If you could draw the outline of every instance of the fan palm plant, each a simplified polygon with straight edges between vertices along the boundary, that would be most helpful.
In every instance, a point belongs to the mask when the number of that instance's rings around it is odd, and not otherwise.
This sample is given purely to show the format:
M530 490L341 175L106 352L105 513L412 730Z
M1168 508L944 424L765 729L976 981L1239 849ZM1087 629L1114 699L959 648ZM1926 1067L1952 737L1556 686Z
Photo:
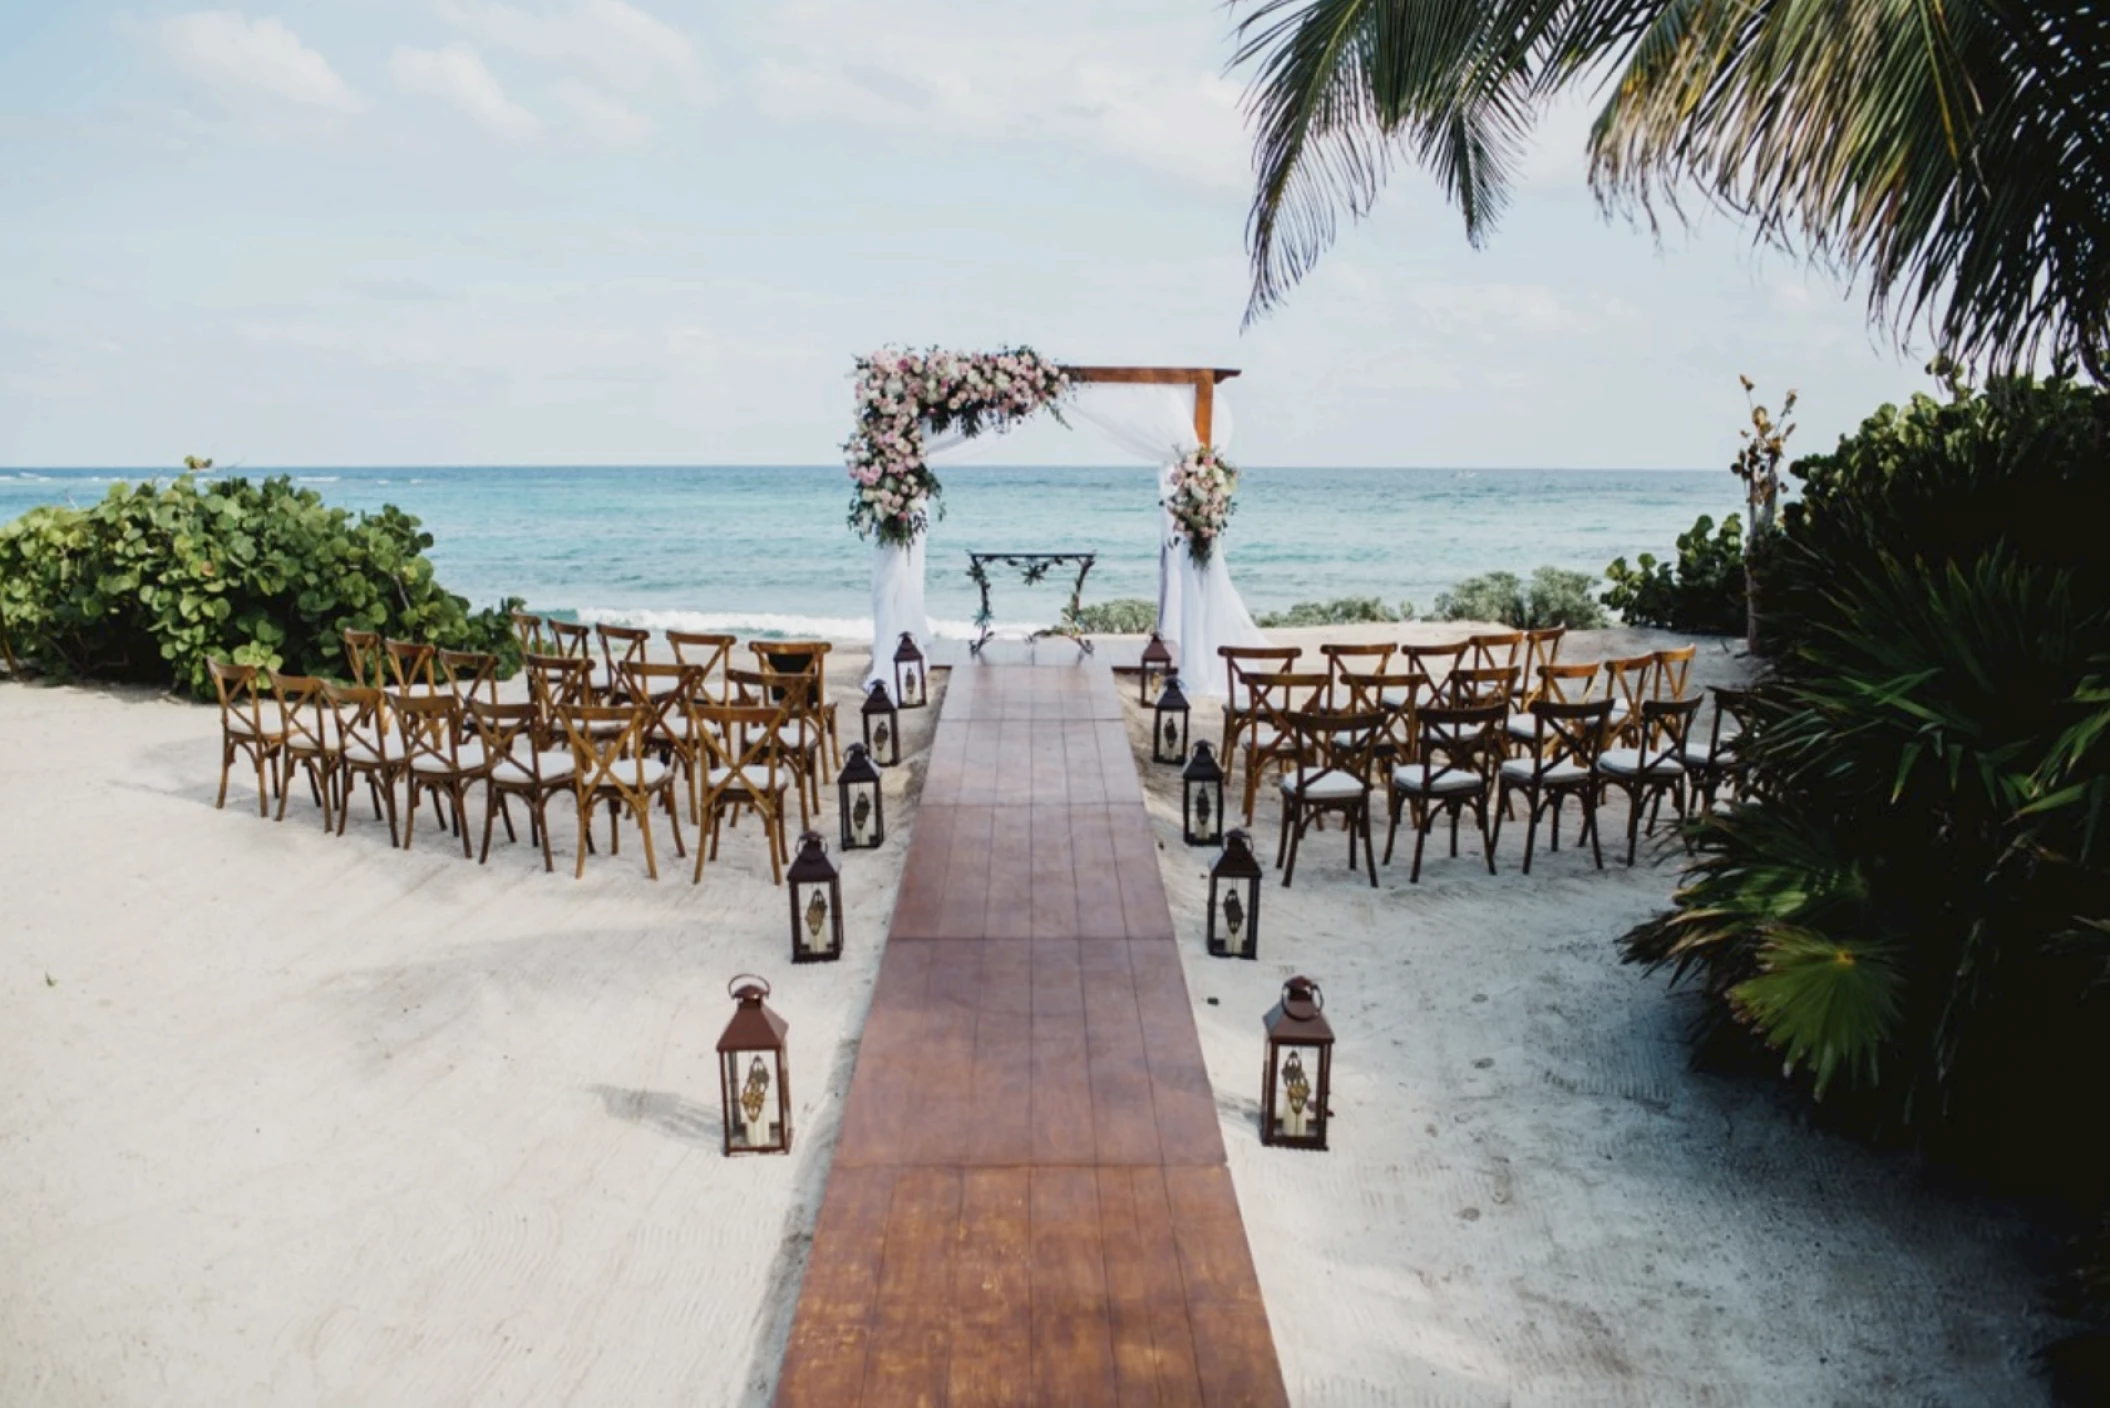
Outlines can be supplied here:
M1556 93L1582 86L1605 95L1590 137L1591 181L1604 203L1656 217L1689 188L1751 219L1759 234L1869 276L1873 316L1930 317L1947 351L2003 368L2048 353L2081 359L2100 382L2110 358L2110 95L2110 8L2068 0L1248 0L1233 64L1250 69L1247 109L1255 129L1257 185L1247 230L1253 271L1249 320L1283 298L1334 238L1340 214L1365 215L1399 155L1426 165L1461 212L1470 241L1485 241L1500 216L1535 116Z

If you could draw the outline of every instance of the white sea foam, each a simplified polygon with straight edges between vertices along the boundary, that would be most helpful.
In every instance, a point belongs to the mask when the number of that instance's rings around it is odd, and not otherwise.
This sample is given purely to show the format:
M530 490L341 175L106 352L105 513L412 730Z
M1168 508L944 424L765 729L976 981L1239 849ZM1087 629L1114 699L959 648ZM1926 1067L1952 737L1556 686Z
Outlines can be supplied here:
M306 484L332 484L340 482L340 476L298 476L295 482Z
M585 607L576 613L580 621L665 630L731 633L789 639L819 639L862 643L871 640L874 625L871 617L817 616L762 612L715 612ZM933 619L932 632L940 638L971 640L980 632L970 621ZM1016 634L1039 628L1031 623L999 623L995 627L996 632Z

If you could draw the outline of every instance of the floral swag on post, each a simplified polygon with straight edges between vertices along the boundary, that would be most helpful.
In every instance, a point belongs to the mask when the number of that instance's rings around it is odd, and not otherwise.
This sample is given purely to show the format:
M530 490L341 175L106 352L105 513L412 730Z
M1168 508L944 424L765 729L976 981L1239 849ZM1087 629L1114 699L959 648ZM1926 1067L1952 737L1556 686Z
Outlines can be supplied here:
M1023 346L977 355L930 349L918 352L888 348L857 360L858 427L844 446L850 476L856 486L846 521L859 536L905 547L927 528L934 506L942 517L941 486L924 458L924 433L954 431L971 438L991 428L1000 430L1042 409L1049 409L1070 388L1061 367Z
M1206 567L1236 507L1234 499L1239 475L1237 468L1212 448L1205 445L1185 453L1170 469L1170 492L1163 502L1185 540L1189 554L1196 567Z

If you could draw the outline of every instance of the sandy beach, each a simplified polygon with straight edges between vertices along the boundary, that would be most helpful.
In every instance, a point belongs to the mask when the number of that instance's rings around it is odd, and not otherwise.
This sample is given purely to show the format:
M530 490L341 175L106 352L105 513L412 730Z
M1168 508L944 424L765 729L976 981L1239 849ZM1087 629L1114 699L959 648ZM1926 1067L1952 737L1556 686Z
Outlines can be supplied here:
M906 846L933 712L906 715L911 758L889 778L889 842L846 861L849 949L841 964L794 967L757 830L740 827L697 887L662 839L660 882L648 882L632 836L571 879L572 822L557 822L558 874L523 839L476 866L425 815L412 853L394 851L362 802L340 840L298 791L283 824L259 819L240 772L217 813L217 713L147 691L0 685L0 1051L10 1072L0 1115L0 1403L763 1403L770 1396ZM1312 836L1291 890L1264 883L1260 962L1210 960L1198 940L1206 858L1178 841L1176 773L1143 768L1190 989L1244 1215L1292 1399L1301 1404L2034 1402L2028 1354L2043 1339L2028 1232L2009 1214L1927 1189L1908 1164L1805 1129L1777 1089L1690 1072L1681 1005L1617 959L1612 940L1668 899L1675 858L1597 870L1568 846L1520 876L1521 829L1504 833L1497 876L1433 850L1418 887L1399 860L1374 889L1341 863L1339 831ZM711 1049L729 1013L727 978L762 972L791 1028L796 1147L787 1159L721 1157ZM1335 1148L1322 1156L1261 1149L1255 1134L1261 1019L1288 974L1318 977L1338 1033ZM1623 630L1570 637L1573 659L1682 642ZM1294 642L1456 634L1452 626L1274 632ZM1739 678L1742 660L1708 644L1695 683ZM838 654L829 671L851 715L858 662ZM1271 862L1277 805L1264 791L1255 830Z

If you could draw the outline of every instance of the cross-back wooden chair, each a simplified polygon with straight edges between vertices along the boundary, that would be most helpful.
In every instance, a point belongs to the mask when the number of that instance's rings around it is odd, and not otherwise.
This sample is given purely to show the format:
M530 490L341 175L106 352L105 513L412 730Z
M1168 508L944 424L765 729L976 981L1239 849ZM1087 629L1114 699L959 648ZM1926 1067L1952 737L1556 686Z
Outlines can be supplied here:
M755 814L763 830L775 884L783 884L783 867L789 860L784 811L786 794L794 784L780 766L787 754L781 735L791 716L786 701L762 699L741 705L691 700L692 733L699 743L700 765L695 780L700 831L693 882L701 883L706 858L717 859L723 825L745 811Z
M383 641L379 632L345 629L342 634L349 675L354 684L363 687L381 688L387 684L387 668L383 662Z
M709 698L721 703L730 701L729 685L724 675L738 637L728 633L688 632L667 629L664 634L678 663L697 667L701 673L702 687Z
M810 675L814 680L806 710L822 728L834 766L839 769L841 762L836 703L827 696L826 662L833 645L825 641L750 641L750 647L762 667L784 673ZM828 761L824 759L820 782L829 782Z
M1749 766L1741 754L1742 739L1751 725L1754 696L1749 689L1715 686L1710 690L1715 705L1707 741L1700 745L1688 739L1684 756L1701 811L1712 810L1717 792L1726 784L1730 785L1732 801L1744 798Z
M553 653L567 657L592 660L593 656L592 628L584 623L565 621L552 617L545 617L544 628Z
M602 623L594 627L604 669L604 688L608 702L625 702L623 665L647 662L650 632L646 629Z
M531 839L540 841L546 873L554 870L546 803L554 795L571 792L575 765L570 747L546 748L540 744L539 714L533 703L497 704L472 699L465 706L485 763L485 819L479 863L488 863L494 819L503 818L509 842L518 842L507 800L520 796L529 813Z
M1254 717L1249 679L1255 675L1272 675L1292 671L1302 652L1301 647L1257 647L1219 646L1218 654L1225 664L1227 689L1223 711L1223 727L1218 754L1227 770L1234 766L1243 734L1251 728ZM1250 824L1250 805L1246 817Z
M1525 632L1515 631L1480 633L1469 636L1466 641L1470 657L1467 663L1471 668L1486 669L1514 667L1521 671L1526 638Z
M1526 798L1527 836L1521 872L1530 874L1540 816L1551 812L1551 848L1558 851L1561 808L1569 797L1578 798L1583 816L1577 844L1587 835L1598 870L1604 868L1597 826L1598 781L1594 770L1610 729L1611 700L1604 698L1572 704L1541 698L1529 708L1536 730L1525 755L1500 763L1495 838L1498 843L1505 806L1514 794Z
M1691 672L1696 655L1696 646L1689 646L1660 650L1653 653L1654 664L1651 697L1661 700L1673 700L1685 698L1689 694Z
M1278 779L1283 808L1277 862L1283 869L1282 886L1291 885L1299 843L1314 818L1327 812L1341 812L1347 824L1349 866L1357 869L1356 840L1361 837L1370 886L1378 886L1371 830L1372 771L1375 752L1387 720L1383 711L1352 712L1293 710L1282 716L1293 766Z
M1390 820L1385 863L1390 864L1402 813L1410 815L1417 835L1410 883L1418 883L1426 840L1439 814L1447 814L1451 822L1451 856L1457 857L1461 812L1470 807L1481 831L1488 873L1495 874L1494 847L1489 812L1495 770L1501 758L1500 729L1507 712L1506 701L1468 707L1430 707L1419 712L1416 760L1391 770L1389 793Z
M792 779L798 791L801 827L809 827L812 814L821 807L820 788L825 749L825 726L813 702L819 682L815 675L772 670L728 668L727 677L739 703L782 704L786 717L772 732L781 769Z
M1290 766L1295 757L1295 741L1287 718L1293 712L1323 710L1331 685L1331 675L1316 671L1284 671L1271 674L1248 672L1243 676L1249 719L1242 727L1241 754L1244 768L1243 813L1246 824L1251 826L1261 781L1268 768Z
M1533 703L1541 700L1558 704L1586 703L1599 696L1593 693L1601 678L1598 664L1592 663L1540 665L1536 687L1532 692ZM1512 713L1505 725L1505 732L1518 756L1524 755L1539 732L1538 722L1527 706L1523 709Z
M462 707L451 693L398 696L393 705L403 747L403 771L408 783L403 848L412 849L419 801L426 792L448 801L447 817L467 859L473 853L466 818L466 795L472 783L482 778L487 766L480 742L463 742Z
M440 692L435 669L437 650L432 644L390 638L383 641L383 654L388 676L385 688L398 697L410 695L430 696Z
M544 618L538 615L516 610L509 614L522 654L541 654L549 652L544 630Z
M1525 631L1520 661L1518 710L1527 710L1530 704L1541 696L1542 668L1557 663L1560 650L1567 631L1566 625Z
M208 670L215 687L220 709L223 760L216 808L224 808L231 769L237 753L248 753L257 778L259 817L269 817L269 793L277 777L277 761L284 734L274 723L266 723L257 668L208 658Z
M1683 760L1692 722L1702 702L1696 697L1680 700L1642 700L1636 717L1638 745L1607 749L1598 757L1597 774L1603 784L1621 789L1629 803L1627 865L1634 865L1643 813L1652 801L1658 808L1665 793L1671 795L1680 821L1688 816L1687 793L1688 773Z
M592 681L591 661L569 656L530 654L523 657L523 671L527 679L530 701L538 711L538 745L544 748L568 747L558 711L564 707L595 703Z
M403 767L401 753L390 746L392 730L384 693L376 687L342 686L326 681L323 691L331 713L335 772L338 778L337 835L344 835L350 809L349 800L354 778L365 779L377 820L386 812L392 847L400 843L395 783Z
M1655 659L1653 654L1605 660L1602 664L1606 692L1613 702L1613 726L1617 737L1624 746L1637 746L1641 702L1650 697Z
M700 749L693 735L686 702L701 691L701 671L699 667L644 661L622 663L620 680L624 696L643 713L642 738L645 748L678 767L685 787L693 789L693 776Z
M1329 695L1328 707L1337 710L1346 709L1348 692L1342 676L1351 672L1366 674L1383 672L1397 646L1391 642L1322 644L1318 647L1333 685Z
M321 810L324 832L332 831L334 771L334 750L329 739L322 679L273 671L268 678L277 704L280 736L277 820L284 820L293 772L298 768L307 776L313 798Z
M1448 676L1464 665L1468 646L1464 640L1438 644L1402 644L1397 651L1397 667L1424 674L1439 691L1448 690Z
M1344 710L1351 713L1378 712L1386 719L1374 752L1379 765L1396 764L1412 757L1418 711L1427 702L1430 688L1426 676L1410 671L1363 673L1345 671L1339 678L1345 689Z
M436 653L437 664L446 690L463 708L462 722L465 738L474 733L465 708L471 701L481 698L490 703L498 703L498 659L490 653L441 649Z
M651 813L655 802L664 807L679 857L686 855L674 793L677 769L648 755L642 739L643 712L633 706L565 705L557 711L573 754L573 781L580 835L574 879L583 878L593 806L598 800L611 803L611 856L619 853L619 812L627 810L640 828L649 878L658 879Z
M1447 705L1456 708L1468 708L1498 703L1504 706L1505 718L1514 692L1518 668L1512 665L1496 666L1468 666L1453 670L1446 680L1445 693Z

